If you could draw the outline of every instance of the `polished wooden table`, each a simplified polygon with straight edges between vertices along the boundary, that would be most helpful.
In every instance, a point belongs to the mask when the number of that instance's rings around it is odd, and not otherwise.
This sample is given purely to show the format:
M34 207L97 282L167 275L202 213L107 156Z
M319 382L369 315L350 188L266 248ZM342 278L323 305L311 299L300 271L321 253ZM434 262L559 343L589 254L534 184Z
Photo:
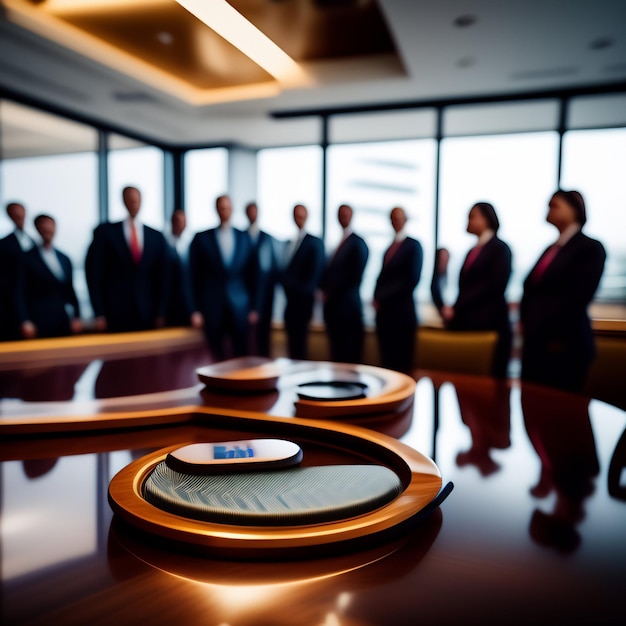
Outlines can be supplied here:
M129 463L161 448L196 439L211 426L173 420L159 425L77 433L3 436L0 442L0 554L2 573L0 624L254 624L321 626L505 623L623 623L626 619L626 413L603 402L512 382L504 384L486 378L417 371L413 410L409 413L363 420L356 425L392 437L436 461L444 480L456 485L441 507L399 536L349 550L305 558L229 559L172 547L132 531L113 514L106 498L110 480ZM236 408L241 397L206 392L195 371L208 363L203 348L192 347L136 356L120 354L93 360L82 354L59 365L49 363L0 371L0 421L74 415L117 413L211 405ZM278 391L261 399L243 398L253 409L295 414L292 394ZM315 453L349 460L361 452L318 446Z

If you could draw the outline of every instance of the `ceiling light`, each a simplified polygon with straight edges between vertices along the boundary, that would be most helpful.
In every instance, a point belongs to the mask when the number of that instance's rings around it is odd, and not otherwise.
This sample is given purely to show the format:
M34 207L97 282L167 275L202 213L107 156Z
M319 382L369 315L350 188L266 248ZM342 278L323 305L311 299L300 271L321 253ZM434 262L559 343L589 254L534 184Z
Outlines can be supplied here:
M169 45L173 44L174 40L174 36L169 32L165 31L161 31L156 34L156 37L159 42L164 45Z
M224 0L212 0L208 2L204 0L175 0L184 8L251 59L281 83L294 83L301 84L306 81L306 75L299 65L263 33Z
M476 63L476 59L473 57L463 57L457 61L456 65L461 68L467 68L472 66Z
M614 44L614 40L610 38L606 37L601 37L592 41L589 46L593 50L600 50L612 47Z
M468 15L462 15L458 17L453 21L453 25L459 28L463 28L471 26L476 23L477 19L475 15L466 14Z

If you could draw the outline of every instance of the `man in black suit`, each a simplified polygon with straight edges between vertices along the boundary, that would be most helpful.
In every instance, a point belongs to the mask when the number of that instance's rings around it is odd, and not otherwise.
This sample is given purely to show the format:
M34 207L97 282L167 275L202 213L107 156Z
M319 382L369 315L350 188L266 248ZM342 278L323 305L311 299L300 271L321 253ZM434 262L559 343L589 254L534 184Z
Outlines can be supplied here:
M170 277L170 292L166 316L166 325L171 326L187 326L191 325L192 301L188 262L188 249L183 237L186 226L186 215L182 209L175 209L171 217L171 230L168 240L171 266Z
M232 227L230 220L232 213L232 202L226 194L216 198L216 208L221 226L195 234L189 249L189 262L194 308L194 325L203 325L208 345L217 362L230 357L238 357L246 355L249 324L257 321L256 304L256 269L251 242L247 233Z
M25 207L20 203L12 202L6 205L6 213L15 226L14 231L0 240L0 299L2 303L0 307L0 341L7 341L21 339L20 321L16 304L19 296L18 289L23 283L20 278L23 271L23 254L34 246L34 242L24 229L26 213Z
M82 331L79 305L73 285L72 265L69 258L53 246L56 224L53 217L41 214L35 218L34 224L42 239L42 245L31 248L24 256L23 288L19 291L22 297L18 305L21 315L21 331L24 338L64 336Z
M407 219L405 211L400 206L391 210L390 218L395 234L394 240L385 253L382 267L375 286L373 306L376 312L376 330L382 367L408 373L413 369L417 321L417 316L413 294L420 277L423 259L422 245L416 240L407 236L404 229Z
M286 298L286 304L284 314L284 323L287 336L289 357L293 359L308 359L308 330L310 321L312 317L315 295L324 266L324 248L321 239L307 233L305 229L308 212L305 206L298 203L293 210L293 217L298 230L296 238L287 245L285 264L281 279Z
M166 240L161 232L141 223L138 216L141 205L141 193L136 187L126 187L123 191L123 200L129 216L122 222L100 224L94 231L93 239L88 251L85 266L88 288L98 330L107 330L113 332L136 331L157 328L164 326L168 299L170 265Z
M279 266L278 255L278 243L271 235L259 229L258 220L258 205L254 202L250 202L246 207L246 214L249 221L248 234L250 238L257 269L257 305L258 319L252 330L252 338L251 353L266 357L270 357L270 337L276 284L278 279Z
M324 318L330 346L331 360L338 362L357 363L361 361L364 336L363 312L360 291L362 277L369 253L368 247L363 239L352 231L351 226L353 211L350 206L343 204L338 208L338 220L343 230L343 236L337 248L328 260L320 283L324 305Z

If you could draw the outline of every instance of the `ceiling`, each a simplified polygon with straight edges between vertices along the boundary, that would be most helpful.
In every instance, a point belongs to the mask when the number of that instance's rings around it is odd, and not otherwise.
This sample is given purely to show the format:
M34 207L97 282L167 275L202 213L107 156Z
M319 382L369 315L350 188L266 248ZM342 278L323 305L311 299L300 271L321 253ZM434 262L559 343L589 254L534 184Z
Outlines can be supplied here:
M77 118L170 146L228 143L255 146L315 141L320 127L316 119L304 117L284 118L285 113L316 110L536 92L626 83L626 0L230 0L230 4L297 62L298 78L273 75L220 37L173 0L0 0L0 86L7 95L26 102L39 102ZM27 130L5 128L6 135L17 141Z

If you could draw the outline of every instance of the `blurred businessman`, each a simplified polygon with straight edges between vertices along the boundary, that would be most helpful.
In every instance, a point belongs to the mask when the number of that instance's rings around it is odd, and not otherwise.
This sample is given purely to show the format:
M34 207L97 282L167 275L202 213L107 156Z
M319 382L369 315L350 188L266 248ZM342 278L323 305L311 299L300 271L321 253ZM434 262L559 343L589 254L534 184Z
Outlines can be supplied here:
M352 231L351 225L353 211L350 206L343 204L338 209L338 220L343 230L342 238L338 246L328 259L320 284L323 296L325 324L330 346L331 360L339 362L357 363L361 361L363 347L364 331L363 313L360 291L362 277L369 253L368 247L363 239Z

